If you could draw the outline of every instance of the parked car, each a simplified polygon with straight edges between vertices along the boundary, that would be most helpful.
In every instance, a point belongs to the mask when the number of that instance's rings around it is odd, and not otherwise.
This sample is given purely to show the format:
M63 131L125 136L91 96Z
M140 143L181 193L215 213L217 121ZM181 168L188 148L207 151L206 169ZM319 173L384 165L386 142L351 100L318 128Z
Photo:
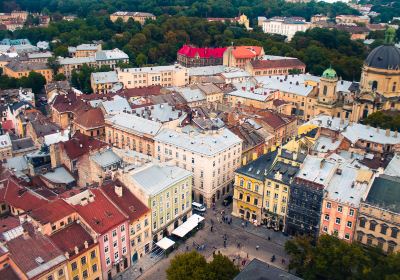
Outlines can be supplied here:
M233 200L233 196L232 195L228 195L223 201L223 205L226 206L230 205L231 204Z
M193 202L192 205L192 209L195 211L202 213L206 212L206 207L202 204L195 202Z

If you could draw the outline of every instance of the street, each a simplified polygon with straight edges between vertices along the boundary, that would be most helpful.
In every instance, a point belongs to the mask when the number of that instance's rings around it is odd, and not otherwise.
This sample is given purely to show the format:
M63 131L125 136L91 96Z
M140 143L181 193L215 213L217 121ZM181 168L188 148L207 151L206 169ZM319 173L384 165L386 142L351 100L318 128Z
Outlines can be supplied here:
M276 259L273 264L284 269L288 263L286 254L284 252L283 244L289 238L280 233L261 227L256 228L252 225L248 223L247 227L243 227L242 220L236 218L232 218L232 224L221 223L221 211L223 210L230 216L232 205L225 207L219 205L215 212L211 209L207 209L205 216L205 225L203 229L198 231L195 235L187 240L171 253L168 257L161 260L147 269L143 269L143 274L137 279L150 280L157 280L166 279L166 270L169 266L170 260L177 254L192 250L196 250L197 245L205 245L204 250L199 251L208 261L212 259L213 252L217 253L220 252L227 256L237 264L247 264L252 258L257 258L265 262L269 262L274 254ZM135 272L128 278L129 271L122 279L132 279ZM213 230L211 233L211 220L213 220ZM226 234L226 247L224 247L224 237ZM286 264L281 263L283 258ZM135 275L139 275L138 270ZM240 242L240 248L237 247Z

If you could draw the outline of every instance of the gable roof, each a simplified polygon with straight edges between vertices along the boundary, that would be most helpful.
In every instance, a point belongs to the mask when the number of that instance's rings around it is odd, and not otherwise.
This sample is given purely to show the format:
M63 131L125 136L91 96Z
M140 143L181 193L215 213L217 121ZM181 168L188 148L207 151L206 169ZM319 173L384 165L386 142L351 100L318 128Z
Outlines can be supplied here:
M91 150L97 150L107 145L106 143L101 141L97 139L92 138L83 134L79 132L76 132L73 137L69 140L65 142L60 143L63 147L66 153L70 159L75 159L87 153Z
M89 109L84 111L79 117L74 120L75 123L85 128L95 128L99 127L104 126L104 115L101 109L99 108L92 108L94 109Z
M237 47L233 47L232 54L236 59L241 58L253 58L258 56L261 55L262 51L263 48L259 46L235 46Z
M41 224L54 223L75 212L72 206L71 206L63 200L61 199L57 199L57 200L49 202L45 204L40 207L33 210L30 214L31 217L35 220L41 223Z
M178 54L181 55L188 57L193 58L198 55L201 58L222 58L224 53L226 49L226 47L216 48L199 48L188 45L184 45L181 49L178 50Z

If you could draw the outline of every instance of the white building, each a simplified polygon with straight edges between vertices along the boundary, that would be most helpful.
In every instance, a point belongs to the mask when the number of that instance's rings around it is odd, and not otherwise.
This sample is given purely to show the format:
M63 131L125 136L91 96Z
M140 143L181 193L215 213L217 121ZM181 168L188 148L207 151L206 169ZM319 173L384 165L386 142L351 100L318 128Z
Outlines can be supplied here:
M155 138L155 155L161 162L173 161L176 165L193 173L193 199L209 206L214 202L230 191L230 185L234 177L234 171L240 166L240 162L242 150L242 140L225 127L217 131L213 131L202 133L191 132L187 133L166 129L161 131Z
M189 81L189 74L188 69L182 66L175 64L177 65L162 66L135 68L117 69L118 79L123 85L124 88L133 88L146 87L150 86L159 85L165 87L178 86L176 87L188 85Z
M311 23L305 21L305 19L300 17L273 17L262 22L262 28L265 33L276 34L286 36L288 41L292 39L296 32L303 32L311 27Z

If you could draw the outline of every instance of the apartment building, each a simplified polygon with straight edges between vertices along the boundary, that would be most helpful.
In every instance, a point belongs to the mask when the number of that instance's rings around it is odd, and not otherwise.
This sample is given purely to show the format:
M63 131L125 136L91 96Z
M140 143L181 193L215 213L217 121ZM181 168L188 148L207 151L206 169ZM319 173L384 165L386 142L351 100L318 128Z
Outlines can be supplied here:
M175 64L176 65L162 66L148 67L136 68L116 69L118 77L118 81L122 83L124 88L128 89L131 88L145 87L159 85L163 87L172 87L170 86L178 87L187 85L189 82L189 78L188 69L182 66Z
M373 183L366 199L361 202L359 212L357 219L357 224L355 232L356 240L361 243L370 246L375 246L381 249L386 253L400 252L400 206L400 182L399 177L384 175L377 176Z
M179 167L167 164L150 163L136 169L124 173L120 176L120 180L129 188L131 192L137 194L138 198L151 210L151 229L153 237L153 241L156 242L167 236L182 223L186 221L191 214L192 192L192 173Z
M162 124L158 122L142 118L135 115L122 112L105 119L105 134L106 142L114 145L119 148L126 148L153 156L155 156L155 146L154 142L155 137L162 127Z
M101 51L102 49L102 45L100 44L82 44L75 47L68 47L68 52L71 57L91 57L95 56L96 52Z
M122 11L118 11L110 15L110 20L114 22L118 20L120 18L125 22L126 22L130 19L134 19L133 20L138 22L142 25L144 25L144 24L147 19L153 20L157 19L155 15L151 13L141 12L132 12Z
M98 94L109 94L112 89L118 82L118 76L116 71L111 71L107 72L97 72L91 73L91 87L93 91L93 93Z
M1 135L0 136L0 160L3 160L12 157L12 144L11 139L8 133L7 134Z
M53 73L52 69L50 69L46 63L37 62L21 61L17 60L13 60L4 66L4 75L14 78L28 77L30 72L35 72L40 74L45 78L47 83L51 82L53 79Z
M301 74L305 73L306 64L295 58L282 58L280 59L273 59L255 60L251 61L247 64L245 70L253 76L274 75L280 75Z
M311 27L311 23L305 21L305 19L300 17L274 17L266 20L262 24L262 28L265 33L276 34L286 36L288 41L292 39L296 32L304 32Z
M201 133L178 131L167 129L162 130L155 138L155 157L164 162L172 161L176 165L193 173L193 200L206 204L209 207L232 189L231 183L234 178L234 171L240 166L242 150L242 140L226 128L223 128L217 131L209 131Z
M223 65L223 54L226 49L225 47L219 48L199 48L192 46L188 45L184 45L181 49L178 50L177 55L177 59L178 63L185 67L198 67L216 65Z

